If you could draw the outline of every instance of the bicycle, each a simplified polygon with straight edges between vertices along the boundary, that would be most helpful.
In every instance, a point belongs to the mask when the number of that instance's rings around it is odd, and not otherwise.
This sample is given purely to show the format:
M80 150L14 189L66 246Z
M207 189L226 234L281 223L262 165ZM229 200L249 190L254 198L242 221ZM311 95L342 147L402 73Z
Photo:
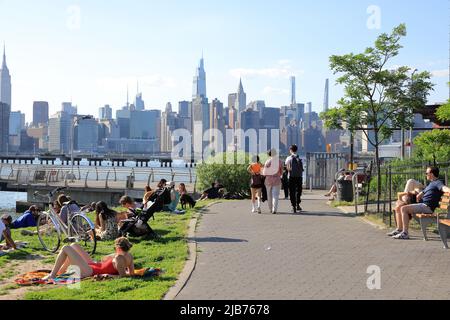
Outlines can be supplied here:
M41 195L37 190L34 194L34 198L39 197L47 197L49 210L40 214L37 223L37 234L40 241L45 250L52 253L56 253L61 245L61 240L65 243L77 243L87 252L91 254L95 253L97 242L95 231L95 227L91 220L86 216L85 212L70 212L70 204L74 202L65 203L69 211L67 219L67 224L63 222L58 213L55 212L52 201L54 195L60 191L65 190L65 187L59 187L50 192L46 195Z

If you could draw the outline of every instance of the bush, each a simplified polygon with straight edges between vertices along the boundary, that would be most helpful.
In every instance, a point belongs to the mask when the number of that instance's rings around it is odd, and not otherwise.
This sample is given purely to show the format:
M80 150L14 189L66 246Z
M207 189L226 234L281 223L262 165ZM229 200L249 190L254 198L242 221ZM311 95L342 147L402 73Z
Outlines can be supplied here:
M250 175L247 171L247 169L252 160L249 154L241 152L235 153L222 153L210 158L204 163L197 166L197 177L200 190L204 190L212 186L210 185L217 180L224 185L227 191L233 193L243 193L248 194L250 189ZM266 157L261 157L261 161L264 162ZM226 164L228 163L232 162L234 164ZM234 161L230 161L231 158Z

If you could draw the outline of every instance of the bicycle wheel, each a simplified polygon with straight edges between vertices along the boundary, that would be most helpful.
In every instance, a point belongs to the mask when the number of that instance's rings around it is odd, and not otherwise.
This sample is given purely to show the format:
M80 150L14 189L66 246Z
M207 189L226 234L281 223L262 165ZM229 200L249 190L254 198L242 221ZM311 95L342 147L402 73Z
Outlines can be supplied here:
M69 232L70 241L78 244L87 252L91 255L95 253L97 240L96 238L95 229L91 221L85 216L81 214L75 214L71 219L71 224Z
M48 213L42 213L39 217L37 223L37 229L38 237L44 249L52 253L56 253L59 248L61 239L59 226L58 226Z

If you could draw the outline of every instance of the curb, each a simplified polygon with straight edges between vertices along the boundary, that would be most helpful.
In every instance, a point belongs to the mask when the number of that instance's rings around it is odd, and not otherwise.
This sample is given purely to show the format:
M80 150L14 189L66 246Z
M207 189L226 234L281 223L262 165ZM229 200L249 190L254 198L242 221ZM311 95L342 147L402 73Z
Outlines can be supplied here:
M195 241L195 237L198 219L200 218L204 210L209 208L221 202L214 202L204 207L194 214L197 214L192 218L190 222L187 236L188 240L188 249L189 255L183 270L179 276L175 285L169 289L169 290L165 295L162 300L175 300L179 293L183 290L190 278L195 268L197 260L197 242Z

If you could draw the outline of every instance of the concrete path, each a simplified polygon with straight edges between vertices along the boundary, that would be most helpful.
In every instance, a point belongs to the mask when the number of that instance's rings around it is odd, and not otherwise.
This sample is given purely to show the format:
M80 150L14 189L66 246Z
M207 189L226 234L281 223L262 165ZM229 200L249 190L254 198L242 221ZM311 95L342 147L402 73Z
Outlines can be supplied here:
M262 215L251 214L249 201L233 201L216 205L203 215L197 229L198 255L197 265L191 277L176 299L182 300L286 300L309 299L450 299L450 251L446 251L437 236L433 235L431 241L425 243L419 236L409 241L394 240L386 237L386 230L377 229L358 218L349 217L326 205L325 200L321 193L306 193L302 206L306 212L300 215L289 214L290 205L288 201L281 200L280 215L269 215L266 204ZM381 272L381 290L368 290L367 282L373 273L367 274L369 266L377 266Z

